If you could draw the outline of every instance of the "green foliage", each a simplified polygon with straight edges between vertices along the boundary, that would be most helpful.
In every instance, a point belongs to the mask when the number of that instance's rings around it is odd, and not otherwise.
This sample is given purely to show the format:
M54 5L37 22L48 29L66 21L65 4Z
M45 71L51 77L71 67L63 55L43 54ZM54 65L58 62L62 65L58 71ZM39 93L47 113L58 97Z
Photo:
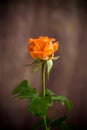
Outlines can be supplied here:
M63 117L57 119L51 123L51 128L60 128L62 130L76 130L76 128L72 125L67 122L67 116L63 116Z
M41 97L37 96L37 97L31 99L29 105L29 109L35 116L39 116L42 117L46 115L47 109L48 107L52 105L52 101L50 97Z
M36 130L37 129L43 125L43 120L41 119L39 120L33 125L32 130ZM48 125L50 125L52 121L53 120L51 120L47 118L46 120Z
M12 93L15 97L22 98L22 99L25 98L29 98L31 99L30 102L29 108L30 110L34 115L41 116L41 117L45 115L47 111L47 108L52 105L52 104L54 101L58 101L63 105L65 105L65 103L70 111L73 107L73 104L69 101L70 100L63 96L58 96L54 94L51 90L46 88L46 95L47 96L43 97L41 95L39 96L37 91L36 88L34 88L29 85L27 80L23 80L17 87L17 88L14 89Z
M51 98L53 101L59 101L64 107L65 103L70 111L71 110L73 109L73 105L69 99L68 99L64 96L62 96L52 95Z
M61 125L67 118L67 116L62 116L64 117L59 118L52 122L51 127L51 128L55 128Z
M46 88L46 96L50 96L50 97L54 103L54 101L57 101L63 105L64 107L65 103L70 111L71 110L73 109L73 105L69 99L68 99L64 96L59 96L54 94L50 89Z
M46 93L45 91L46 94L44 95L49 96L54 95L54 93L52 92L53 91L47 88L46 89Z
M36 89L37 88L34 88L29 85L27 80L23 80L12 92L12 93L15 97L22 98L22 99L25 98L30 98L34 97L38 95L38 93Z
M23 99L25 98L29 98L30 100L29 105L29 109L32 113L33 114L36 116L42 117L43 118L46 114L48 107L52 106L52 105L54 101L59 101L57 102L61 103L64 107L65 103L70 111L73 107L73 105L69 99L68 99L64 96L59 96L54 94L50 89L46 88L46 89L45 93L46 91L44 98L41 93L39 96L37 89L32 87L29 85L27 80L23 80L12 92L12 94L16 97ZM60 127L61 129L62 130L72 130L72 127L66 123L65 122L65 121L67 117L65 116L63 117L62 117L54 121L48 120L47 119L47 124L53 128ZM38 128L43 124L42 120L39 120L41 121L37 122L33 128L33 130L37 129ZM50 130L50 127L46 128L49 130Z

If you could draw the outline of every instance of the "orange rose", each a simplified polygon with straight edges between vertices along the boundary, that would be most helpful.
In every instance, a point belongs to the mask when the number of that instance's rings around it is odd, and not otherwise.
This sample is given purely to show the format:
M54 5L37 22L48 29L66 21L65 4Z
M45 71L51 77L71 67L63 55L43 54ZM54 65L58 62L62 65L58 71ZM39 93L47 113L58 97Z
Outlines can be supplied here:
M58 50L59 43L57 42L54 43L52 42L56 40L53 38L46 37L40 36L40 37L36 39L30 38L29 40L28 49L30 53L31 56L36 59L48 60L55 52L56 51Z

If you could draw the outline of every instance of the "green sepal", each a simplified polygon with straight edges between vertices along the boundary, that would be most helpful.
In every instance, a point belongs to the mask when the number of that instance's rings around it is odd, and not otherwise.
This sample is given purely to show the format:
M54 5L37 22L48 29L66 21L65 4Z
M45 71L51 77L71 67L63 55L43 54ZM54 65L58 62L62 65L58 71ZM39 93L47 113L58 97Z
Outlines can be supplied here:
M41 60L34 60L33 62L29 64L25 64L25 66L28 66L26 67L38 64L40 61Z
M50 74L50 73L53 66L53 62L50 58L50 60L47 60L47 69L48 79Z
M33 73L39 70L40 68L41 70L42 64L40 63L38 63L32 71L32 73Z
M42 117L46 115L47 109L49 106L52 106L52 102L53 103L51 98L49 97L41 97L37 96L37 97L31 99L29 103L29 109L35 116L39 116Z
M33 73L39 70L40 69L41 69L43 62L43 60L41 60L37 59L39 60L34 60L31 64L27 64L24 66L30 67L28 66L33 66L34 67L31 72Z
M60 56L53 56L52 59L55 60L59 59Z
M67 116L63 116L63 117L57 119L51 123L51 128L55 128L61 125L67 118Z
M16 97L23 99L24 98L30 98L34 97L38 95L38 93L36 89L37 88L34 88L29 85L27 80L23 80L12 92L12 94Z

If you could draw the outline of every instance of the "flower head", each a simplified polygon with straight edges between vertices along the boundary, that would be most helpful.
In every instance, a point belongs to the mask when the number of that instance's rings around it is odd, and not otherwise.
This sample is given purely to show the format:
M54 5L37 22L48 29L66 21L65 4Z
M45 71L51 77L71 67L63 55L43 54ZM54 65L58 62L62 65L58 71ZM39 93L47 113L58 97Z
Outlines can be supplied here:
M40 37L36 39L30 38L29 40L28 49L29 51L31 56L35 59L47 60L51 57L53 57L51 56L55 54L54 53L58 50L59 42L53 42L56 40L54 38L50 38L46 36L45 37L41 36Z

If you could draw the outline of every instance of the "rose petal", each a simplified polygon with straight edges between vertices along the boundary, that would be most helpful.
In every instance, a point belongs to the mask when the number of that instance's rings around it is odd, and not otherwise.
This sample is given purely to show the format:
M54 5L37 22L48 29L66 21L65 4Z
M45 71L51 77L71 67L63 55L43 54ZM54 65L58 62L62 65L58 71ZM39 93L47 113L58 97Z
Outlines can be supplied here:
M39 39L35 40L35 43L37 47L38 47L40 51L44 51L43 50L46 45L46 42L43 41Z
M48 45L44 48L44 52L45 51L53 50L53 45L51 44L52 45Z
M33 58L37 58L42 59L43 55L43 52L39 51L31 51L30 53Z
M54 43L53 46L54 52L58 50L59 45L58 42Z
M29 39L29 43L31 43L35 40L32 38L31 38Z
M50 56L53 54L53 50L47 50L49 51L44 51L44 53L43 57Z

